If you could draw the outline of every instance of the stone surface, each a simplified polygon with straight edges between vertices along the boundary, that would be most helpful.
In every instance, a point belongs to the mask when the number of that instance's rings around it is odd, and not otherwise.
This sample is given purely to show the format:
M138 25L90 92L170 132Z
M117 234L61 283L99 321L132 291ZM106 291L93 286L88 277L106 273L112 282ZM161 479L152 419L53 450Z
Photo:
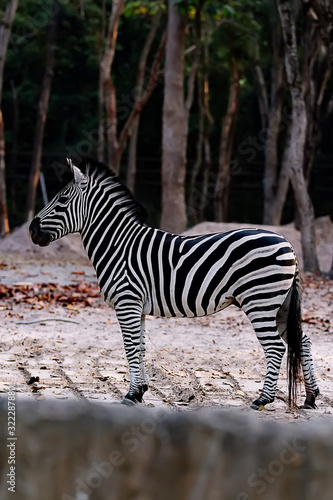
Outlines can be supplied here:
M2 444L0 454L0 499L5 500L12 498L27 500L256 500L331 500L333 488L333 423L328 420L283 424L262 421L256 416L234 411L217 411L177 412L164 409L130 408L115 404L108 407L57 401L40 404L36 402L16 402L16 442L8 436L7 424L8 420L7 400L3 397L0 410L0 440ZM9 470L8 458L10 449L7 445L15 442L15 496L8 490L7 477Z

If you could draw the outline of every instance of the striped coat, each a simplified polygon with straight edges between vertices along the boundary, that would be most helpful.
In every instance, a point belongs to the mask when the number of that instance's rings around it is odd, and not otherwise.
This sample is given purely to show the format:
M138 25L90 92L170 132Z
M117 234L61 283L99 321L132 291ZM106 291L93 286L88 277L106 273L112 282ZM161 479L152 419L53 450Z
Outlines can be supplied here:
M145 315L188 317L209 315L234 304L247 314L266 355L267 371L261 395L251 404L256 409L274 400L278 376L283 355L288 345L289 381L289 403L294 402L299 366L302 365L306 391L305 407L315 407L315 398L319 392L313 368L310 339L301 330L301 300L299 272L295 254L289 242L279 234L257 229L243 229L222 233L194 236L178 236L144 225L145 212L114 174L104 164L84 160L78 168L70 163L74 179L31 221L30 232L35 244L46 245L70 232L79 232L88 255L95 269L101 292L106 303L115 308L122 332L130 371L130 388L124 399L125 403L141 402L144 392L149 388L145 370Z

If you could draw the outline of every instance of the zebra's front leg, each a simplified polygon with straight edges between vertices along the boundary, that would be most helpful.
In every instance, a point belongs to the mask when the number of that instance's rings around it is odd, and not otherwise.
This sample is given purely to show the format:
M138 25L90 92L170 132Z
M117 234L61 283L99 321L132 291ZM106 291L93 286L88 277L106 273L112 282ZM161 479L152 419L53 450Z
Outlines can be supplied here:
M255 400L251 405L251 409L259 410L261 406L263 406L274 401L278 378L282 360L286 347L284 343L281 339L278 334L274 335L269 334L269 340L261 338L256 331L259 340L264 350L266 358L267 368L263 389L258 399Z
M130 385L129 390L123 400L123 404L133 404L142 402L143 394L148 388L147 380L145 374L144 366L145 360L145 354L144 341L142 342L142 332L143 328L142 321L142 309L136 305L130 304L126 305L126 309L123 303L121 309L116 310L119 323L121 328L125 350L129 366L130 376Z
M141 378L143 382L143 392L147 391L149 386L145 368L145 355L146 351L145 344L145 315L141 315L141 328L140 343L139 362L140 366Z
M316 407L315 400L319 393L319 388L317 383L313 365L311 350L311 341L307 335L303 331L302 336L302 352L301 359L306 395L305 404L304 402L303 408L308 409L315 409Z

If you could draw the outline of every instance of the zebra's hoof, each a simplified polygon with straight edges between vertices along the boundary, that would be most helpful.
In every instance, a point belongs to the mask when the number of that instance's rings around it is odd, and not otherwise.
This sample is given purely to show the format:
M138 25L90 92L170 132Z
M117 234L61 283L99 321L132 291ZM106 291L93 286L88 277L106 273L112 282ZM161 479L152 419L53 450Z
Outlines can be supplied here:
M136 404L144 402L143 401L143 394L140 390L140 393L131 394L129 393L123 398L122 403L129 406L132 406Z
M137 403L133 401L125 396L122 401L121 404L123 404L127 406L133 406Z
M311 405L306 403L305 402L303 406L301 406L301 409L308 409L312 410L313 409L317 409L317 406L314 402L313 405Z
M318 388L314 391L314 395L310 395L306 397L304 404L301 408L304 409L317 409L317 405L315 404L315 400L316 398L319 394L319 390Z
M255 410L260 411L264 409L265 407L262 403L258 403L258 404L255 402L253 402L250 407Z
M304 409L308 409L312 410L313 409L317 409L317 405L315 403L315 399L313 398L314 399L310 398L312 399L306 399L303 406L300 408Z
M251 407L252 409L257 410L261 410L265 409L265 405L268 404L272 403L274 400L274 398L270 399L269 399L266 397L263 398L261 397L256 400L252 402Z

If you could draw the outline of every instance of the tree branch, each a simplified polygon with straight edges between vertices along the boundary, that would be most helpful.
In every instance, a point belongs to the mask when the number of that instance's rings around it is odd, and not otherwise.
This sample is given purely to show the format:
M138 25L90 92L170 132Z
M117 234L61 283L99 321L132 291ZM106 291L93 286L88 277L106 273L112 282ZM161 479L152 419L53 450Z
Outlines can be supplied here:
M329 52L329 57L330 65L333 66L333 8L330 0L303 0L304 4L308 5L309 9L309 13L313 16L314 21L318 23L319 31L324 44L327 48Z
M150 77L147 84L146 89L142 94L139 100L135 103L134 107L125 124L122 130L119 138L118 155L118 162L124 150L134 121L148 101L153 91L156 86L158 78L158 73L164 54L166 42L166 30L163 35L150 72Z
M113 162L118 145L116 128L117 129L115 105L114 90L111 78L111 70L115 53L115 49L118 31L119 20L125 5L125 0L113 0L113 5L109 20L108 30L105 43L104 52L100 62L99 100L99 139L98 156L101 160L104 155L104 135L105 131L104 122L104 112L103 99L107 113L107 122L108 156L109 161L117 170L117 165Z
M105 71L111 71L112 64L114 59L117 35L119 20L125 5L126 0L113 0L113 5L111 14L109 20L108 31L106 41L104 56L102 60L102 65L105 64Z

